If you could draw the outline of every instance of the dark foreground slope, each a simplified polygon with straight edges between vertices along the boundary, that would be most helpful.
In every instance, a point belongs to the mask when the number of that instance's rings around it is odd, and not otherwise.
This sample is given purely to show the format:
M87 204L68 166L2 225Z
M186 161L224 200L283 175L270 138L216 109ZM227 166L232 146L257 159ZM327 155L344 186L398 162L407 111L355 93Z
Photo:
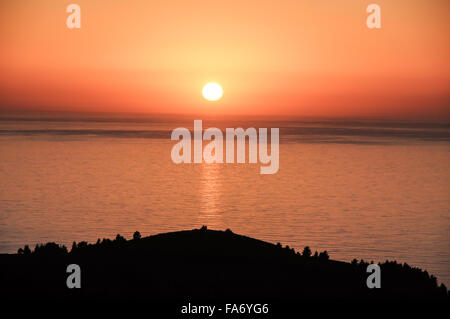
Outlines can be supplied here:
M444 286L437 287L436 278L418 269L392 262L381 264L381 289L367 289L367 263L348 263L330 260L323 254L319 257L307 257L295 252L291 249L235 234L230 231L215 231L203 229L162 234L128 241L119 236L114 240L104 240L93 245L83 242L73 247L69 254L66 249L51 243L37 248L32 252L26 250L14 255L0 255L1 297L62 298L114 298L118 297L189 300L198 299L207 300L246 299L283 300L313 298L447 298L448 292ZM66 267L70 264L78 264L81 269L81 289L68 289L66 285Z

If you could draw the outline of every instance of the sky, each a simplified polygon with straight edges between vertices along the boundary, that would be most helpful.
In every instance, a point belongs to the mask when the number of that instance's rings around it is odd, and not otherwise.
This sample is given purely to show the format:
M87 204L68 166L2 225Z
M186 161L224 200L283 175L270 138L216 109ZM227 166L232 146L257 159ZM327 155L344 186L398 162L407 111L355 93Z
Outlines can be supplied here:
M292 0L223 1L203 0L180 1L108 0L1 0L0 5L0 110L54 110L71 111L218 114L292 115L305 116L409 116L450 117L450 22L448 18L450 0L345 0ZM223 87L224 95L220 101L210 102L202 98L202 86L209 82L217 82ZM68 29L66 8L71 2L81 6L81 29ZM381 7L381 29L368 29L366 7L373 2Z

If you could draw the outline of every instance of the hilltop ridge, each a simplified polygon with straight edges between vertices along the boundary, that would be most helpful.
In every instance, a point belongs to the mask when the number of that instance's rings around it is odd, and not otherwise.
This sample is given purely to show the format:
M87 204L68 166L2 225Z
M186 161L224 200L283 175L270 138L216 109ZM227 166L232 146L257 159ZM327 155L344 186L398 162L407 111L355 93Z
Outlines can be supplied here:
M363 261L349 263L330 259L327 252L313 254L307 246L301 254L291 248L236 234L229 230L223 231L203 229L165 233L141 238L137 231L130 241L119 235L114 240L103 239L92 245L86 242L74 243L70 252L66 247L53 243L37 245L34 251L26 247L17 254L0 254L2 296L12 298L16 297L97 298L152 298L161 300L191 298L218 300L226 298L260 298L282 300L291 300L301 298L358 299L387 298L448 298L448 291L444 285L438 286L436 278L425 271L395 262L381 263L381 289L369 289L366 284L368 263ZM66 267L70 264L78 264L81 269L81 289L68 289L66 285Z

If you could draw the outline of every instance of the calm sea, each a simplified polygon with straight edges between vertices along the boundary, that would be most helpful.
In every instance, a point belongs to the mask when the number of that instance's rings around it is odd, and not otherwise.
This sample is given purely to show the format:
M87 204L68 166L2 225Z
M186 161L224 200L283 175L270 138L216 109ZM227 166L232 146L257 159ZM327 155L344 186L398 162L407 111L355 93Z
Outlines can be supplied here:
M24 245L54 241L70 246L73 240L95 242L97 238L113 238L118 232L129 239L137 229L144 235L196 228L206 225L212 229L225 229L274 243L280 242L300 250L307 244L314 250L327 250L332 258L347 261L353 258L378 261L395 260L426 269L450 287L450 122L307 119L269 119L203 118L203 127L280 127L280 171L273 175L259 175L260 164L174 164L169 156L174 143L170 139L170 131L180 126L192 129L194 117L173 117L125 115L85 115L48 113L30 117L5 114L0 118L0 253L12 253Z

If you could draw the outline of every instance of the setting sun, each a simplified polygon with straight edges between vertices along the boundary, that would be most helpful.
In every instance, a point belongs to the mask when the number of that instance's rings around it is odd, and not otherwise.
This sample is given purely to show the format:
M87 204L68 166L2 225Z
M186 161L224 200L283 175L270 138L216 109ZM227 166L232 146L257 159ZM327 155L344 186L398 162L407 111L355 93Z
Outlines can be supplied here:
M203 88L202 93L204 98L209 101L215 101L220 100L223 94L223 90L221 86L219 84L215 83L207 83Z

